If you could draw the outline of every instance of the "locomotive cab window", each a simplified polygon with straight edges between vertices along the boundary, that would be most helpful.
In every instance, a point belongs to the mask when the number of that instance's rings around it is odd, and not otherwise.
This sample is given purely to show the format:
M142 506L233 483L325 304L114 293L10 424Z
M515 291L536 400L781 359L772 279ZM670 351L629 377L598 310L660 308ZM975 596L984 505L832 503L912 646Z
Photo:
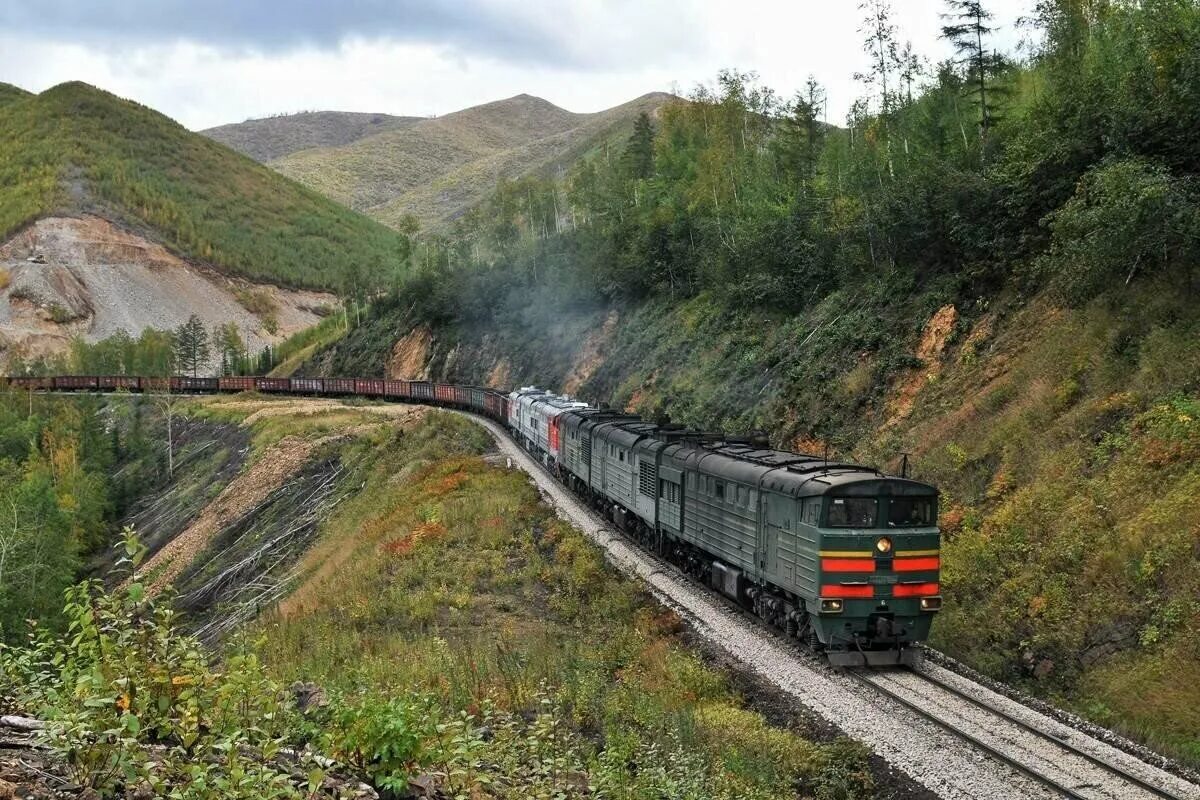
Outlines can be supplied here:
M870 528L875 527L878 514L878 500L874 498L860 498L856 497L838 498L834 497L830 501L827 514L827 527L862 528Z
M888 509L888 527L927 527L935 524L936 510L933 497L893 497L889 500Z

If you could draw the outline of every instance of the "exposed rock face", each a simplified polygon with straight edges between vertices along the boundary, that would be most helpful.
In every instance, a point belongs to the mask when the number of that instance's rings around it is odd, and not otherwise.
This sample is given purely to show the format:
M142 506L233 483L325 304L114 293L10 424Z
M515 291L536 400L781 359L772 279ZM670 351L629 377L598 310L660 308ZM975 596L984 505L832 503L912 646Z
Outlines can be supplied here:
M620 318L618 311L612 310L605 319L603 325L589 334L581 346L573 367L563 385L562 391L568 394L573 394L589 379L604 362L606 355L606 347L611 339Z
M120 228L97 216L51 217L41 219L0 246L0 268L8 275L8 284L0 289L0 361L13 352L30 358L62 352L72 337L80 334L87 342L103 339L122 329L136 337L145 328L167 329L176 327L194 313L210 328L231 322L237 324L251 353L318 322L322 311L333 306L336 298L326 293L290 290L224 277L214 270L185 262L162 246ZM251 313L237 297L256 294L274 313Z
M925 384L938 376L943 366L942 357L950 337L958 321L959 315L954 305L948 304L938 310L926 324L915 355L924 365L898 385L891 406L891 412L885 427L892 426L904 420L911 412L917 395Z
M428 361L433 338L432 333L428 326L422 326L414 329L396 342L386 369L386 376L391 379L404 380L423 380L429 377Z

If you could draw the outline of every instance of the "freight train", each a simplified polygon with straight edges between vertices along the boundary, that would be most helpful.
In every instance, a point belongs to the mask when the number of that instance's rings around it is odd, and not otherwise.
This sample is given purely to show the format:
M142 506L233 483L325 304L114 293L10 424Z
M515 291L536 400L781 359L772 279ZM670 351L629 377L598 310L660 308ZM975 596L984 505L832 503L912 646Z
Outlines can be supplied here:
M507 393L491 389L420 381L344 378L58 376L4 378L12 388L29 390L209 393L255 391L270 394L361 397L455 407L487 416L506 426L513 438L568 487L639 544L665 558L782 631L824 653L832 664L847 666L914 663L920 651L912 646L928 638L933 617L940 608L940 534L937 524L938 492L932 485L824 457L773 449L760 439L701 432L587 404L529 386Z

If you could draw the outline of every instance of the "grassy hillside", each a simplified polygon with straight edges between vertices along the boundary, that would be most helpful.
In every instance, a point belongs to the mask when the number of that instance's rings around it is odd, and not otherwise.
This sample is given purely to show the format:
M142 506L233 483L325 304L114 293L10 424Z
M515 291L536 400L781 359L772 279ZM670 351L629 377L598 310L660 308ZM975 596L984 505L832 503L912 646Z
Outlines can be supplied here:
M482 105L363 138L341 147L326 147L297 152L272 162L279 171L353 208L369 214L390 225L398 225L406 215L415 215L426 228L440 228L485 198L501 178L514 179L571 164L588 149L609 138L627 136L638 113L659 108L670 96L651 94L609 110L592 114L574 114L528 94Z
M385 114L356 112L317 111L274 116L218 126L199 132L260 162L268 162L301 150L345 145L362 138L386 131L406 127L420 121L422 117L403 117Z
M11 84L4 83L0 83L0 104L4 104L10 101L19 99L30 96L30 93L22 89Z
M397 336L421 325L431 374L461 381L577 387L577 394L708 428L766 429L779 444L844 454L896 469L900 452L912 453L917 474L942 486L946 607L936 627L935 644L992 675L1020 684L1199 764L1200 608L1197 598L1200 365L1200 151L1192 131L1200 119L1200 11L1193 2L1112 3L1092 14L1065 0L1038 6L1042 46L1026 65L986 65L994 112L982 137L980 107L970 102L969 68L944 70L918 94L873 99L886 113L855 113L845 131L819 127L820 88L782 109L747 76L725 72L714 88L665 109L654 128L632 136L616 158L589 158L564 181L531 181L489 199L471 239L434 253L368 321L313 362L312 368L384 371ZM566 205L579 225L554 236L552 215Z
M522 473L491 465L481 456L491 447L487 435L463 419L437 413L414 430L381 434L354 450L352 484L363 488L342 504L303 563L299 587L262 626L265 664L280 680L313 680L330 693L413 721L415 768L443 774L448 796L515 797L665 796L728 798L791 798L801 786L808 797L872 797L872 781L863 750L847 742L818 745L795 731L775 727L745 703L729 680L686 646L680 621L607 565L600 551L546 507Z
M916 786L885 768L860 745L811 728L771 687L716 665L690 644L681 619L607 564L600 549L554 514L521 471L499 467L487 432L459 416L400 407L239 395L194 401L178 412L214 439L162 494L147 497L137 518L147 538L125 540L113 555L119 578L133 565L132 580L105 593L98 584L76 587L67 595L72 637L32 636L28 645L0 649L0 709L47 719L48 762L69 761L72 780L104 798L124 796L131 785L161 797L214 786L213 796L298 798L351 795L327 776L356 776L389 797L531 798L662 797L766 800L912 797ZM198 510L226 506L230 522L185 554L192 562L170 603L153 590L164 570L147 552ZM278 450L317 444L294 482L266 497L252 491L279 461ZM225 648L207 648L180 628L227 620L240 607L254 616L224 639ZM302 479L321 463L337 463L335 500ZM318 763L278 756L283 747L331 757ZM303 548L317 539L295 568L276 552Z
M178 124L152 110L81 83L70 83L0 103L0 180L7 188L0 197L0 237L5 237L37 218L51 213L94 212L147 232L180 254L248 277L296 286L339 289L348 285L365 268L395 263L407 249L403 237Z

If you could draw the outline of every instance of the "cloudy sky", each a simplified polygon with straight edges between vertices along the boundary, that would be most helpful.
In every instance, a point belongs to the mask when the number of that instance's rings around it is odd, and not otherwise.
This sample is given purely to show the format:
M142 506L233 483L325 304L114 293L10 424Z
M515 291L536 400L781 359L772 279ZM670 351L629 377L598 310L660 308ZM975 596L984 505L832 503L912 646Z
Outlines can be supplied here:
M537 95L573 111L597 111L651 91L687 90L726 67L757 71L764 83L789 96L812 74L829 88L829 121L839 122L861 89L851 76L865 67L856 1L835 0L0 0L0 79L37 92L66 80L83 80L151 106L196 129L282 112L319 109L369 111L411 115L439 114L524 92ZM899 35L932 61L948 56L947 44L938 39L944 0L893 0ZM999 48L1012 51L1027 34L1014 23L1029 13L1034 0L992 0Z

